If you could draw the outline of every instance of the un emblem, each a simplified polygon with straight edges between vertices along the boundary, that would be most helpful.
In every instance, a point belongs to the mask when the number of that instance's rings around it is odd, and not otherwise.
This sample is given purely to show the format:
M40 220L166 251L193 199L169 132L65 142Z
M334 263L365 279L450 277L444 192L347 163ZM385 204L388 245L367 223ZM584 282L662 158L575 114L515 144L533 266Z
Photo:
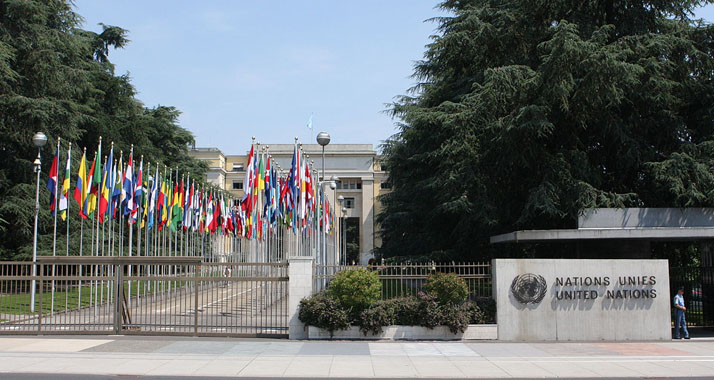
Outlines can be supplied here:
M530 273L522 274L515 277L511 285L511 291L513 295L520 303L527 304L539 304L545 296L547 289L547 285L545 280L542 276Z

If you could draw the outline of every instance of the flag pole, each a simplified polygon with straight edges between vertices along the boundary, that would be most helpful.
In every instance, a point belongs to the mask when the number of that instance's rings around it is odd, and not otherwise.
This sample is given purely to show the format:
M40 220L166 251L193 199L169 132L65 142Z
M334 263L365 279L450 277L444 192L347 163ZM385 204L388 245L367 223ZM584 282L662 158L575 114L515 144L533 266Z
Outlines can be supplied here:
M67 202L65 211L67 227L66 225L66 256L69 256L70 230L70 202L71 204L69 188L67 190L67 194L65 197ZM65 175L67 178L63 179L63 184L65 180L68 181L69 186L71 187L71 172L70 168L71 158L71 146L72 144L70 140L68 147L68 153L67 166L65 170ZM69 310L68 303L68 298L69 292L65 289L65 310ZM64 184L63 189L64 191Z
M100 250L103 254L105 251L104 247L105 245L105 232L104 223L101 223L99 219L101 212L101 210L99 206L101 201L100 198L103 185L102 184L104 180L103 175L100 170L100 177L99 185L97 189L97 204L95 208L97 222L96 225L97 230L96 237L97 241L96 244L97 252L96 256L100 256ZM94 309L95 317L98 313L99 297L101 296L103 302L103 289L104 281L102 278L101 282L97 282L95 288L95 307ZM101 248L99 243L100 237L99 233L100 225L101 225L102 234L101 239L102 241ZM104 265L98 267L99 271L103 277L104 271ZM103 169L106 168L107 157L105 155L104 165ZM100 295L99 286L103 287ZM101 163L101 156L100 158L99 157Z
M53 246L53 257L56 256L57 234L57 221L58 209L57 205L58 195L58 185L59 175L56 173L57 177L54 182L54 199L52 200L53 204L54 215ZM54 280L53 280L51 284L51 297L50 314L54 313L55 282ZM59 136L57 139L57 148L55 156L57 162L57 166L59 166L60 152L60 143L61 139ZM53 279L55 276L56 267L53 263L52 268L52 273Z
M69 188L67 191L66 199L67 203L67 207L65 212L67 224L66 229L66 256L69 256L70 231L70 208L71 200L70 202ZM69 166L71 159L71 149L73 143L69 142L68 155L68 160L67 162ZM71 170L67 170L70 167L67 167L65 172L71 174ZM67 181L71 184L71 178L68 178Z
M136 201L134 198L134 191L135 187L133 182L134 178L133 143L130 148L129 161L127 164L127 168L122 179L121 185L125 192L126 203L125 207L128 209L127 226L129 230L128 252L128 256L131 257L133 248L133 241L132 210ZM124 189L124 184L127 174L131 176L129 179L130 185L130 194L126 194L126 189ZM131 295L132 285L130 279L128 282L128 296L127 303L130 308L131 306ZM132 276L132 265L130 264L128 268L128 276ZM131 165L132 173L127 173L130 164ZM131 208L129 206L128 198L132 199ZM125 214L120 209L121 215ZM137 239L139 239L138 235ZM137 293L138 295L138 288Z
M59 176L57 174L57 178L54 182L54 197L53 201L54 217L54 221L53 244L53 256L56 256L56 244L57 238L56 240L57 226L57 217L58 211L57 207L58 183ZM60 142L61 138L59 136L57 139L57 148L55 156L57 157L57 166L59 166L60 150ZM54 270L54 264L53 266L53 272ZM53 298L54 300L54 293Z

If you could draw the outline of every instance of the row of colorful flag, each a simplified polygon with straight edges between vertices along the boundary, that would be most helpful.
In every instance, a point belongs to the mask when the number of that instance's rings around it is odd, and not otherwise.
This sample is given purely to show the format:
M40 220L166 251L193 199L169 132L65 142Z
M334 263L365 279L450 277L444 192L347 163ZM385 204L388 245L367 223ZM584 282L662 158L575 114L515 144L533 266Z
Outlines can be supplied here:
M123 153L116 158L112 142L108 155L102 159L102 138L90 164L85 147L80 161L72 197L79 207L78 214L83 219L95 219L99 223L116 219L125 220L130 226L140 222L141 228L158 229L169 228L173 231L216 233L238 236L249 239L262 239L279 225L290 227L294 233L325 227L325 232L331 232L334 222L328 198L321 195L322 204L317 204L319 192L310 167L296 144L289 172L285 177L277 170L271 156L265 152L256 153L255 145L251 146L244 182L244 197L238 201L219 189L212 188L178 172L147 163L145 168L142 155L137 166L132 145L125 163ZM62 220L67 220L70 206L71 143L68 148L63 180L59 182L60 142L59 138L46 185L50 192L50 210L53 215L58 211Z

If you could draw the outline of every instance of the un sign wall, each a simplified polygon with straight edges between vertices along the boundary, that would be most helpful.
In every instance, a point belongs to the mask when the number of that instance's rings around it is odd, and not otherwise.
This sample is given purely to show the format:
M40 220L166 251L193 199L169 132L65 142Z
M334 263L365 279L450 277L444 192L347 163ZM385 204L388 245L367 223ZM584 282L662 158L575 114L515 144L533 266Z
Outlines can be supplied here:
M494 295L497 305L498 340L527 341L656 340L671 339L668 264L666 260L581 260L555 259L494 259L492 265L493 271Z
M529 273L517 275L514 279L511 285L511 290L513 297L523 304L539 304L546 295L547 288L547 284L545 280L542 276Z

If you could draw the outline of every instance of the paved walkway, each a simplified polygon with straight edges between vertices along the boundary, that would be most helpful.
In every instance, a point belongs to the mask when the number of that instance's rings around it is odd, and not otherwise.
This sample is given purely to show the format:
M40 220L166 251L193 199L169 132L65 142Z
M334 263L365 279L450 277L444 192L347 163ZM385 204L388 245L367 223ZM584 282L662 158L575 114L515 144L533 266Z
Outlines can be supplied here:
M454 378L471 377L511 378L528 377L652 377L714 376L714 340L698 340L651 343L560 343L434 342L310 342L279 340L247 340L216 338L119 337L22 337L2 336L0 340L0 373L30 373L178 376L303 377L399 378L440 377Z

